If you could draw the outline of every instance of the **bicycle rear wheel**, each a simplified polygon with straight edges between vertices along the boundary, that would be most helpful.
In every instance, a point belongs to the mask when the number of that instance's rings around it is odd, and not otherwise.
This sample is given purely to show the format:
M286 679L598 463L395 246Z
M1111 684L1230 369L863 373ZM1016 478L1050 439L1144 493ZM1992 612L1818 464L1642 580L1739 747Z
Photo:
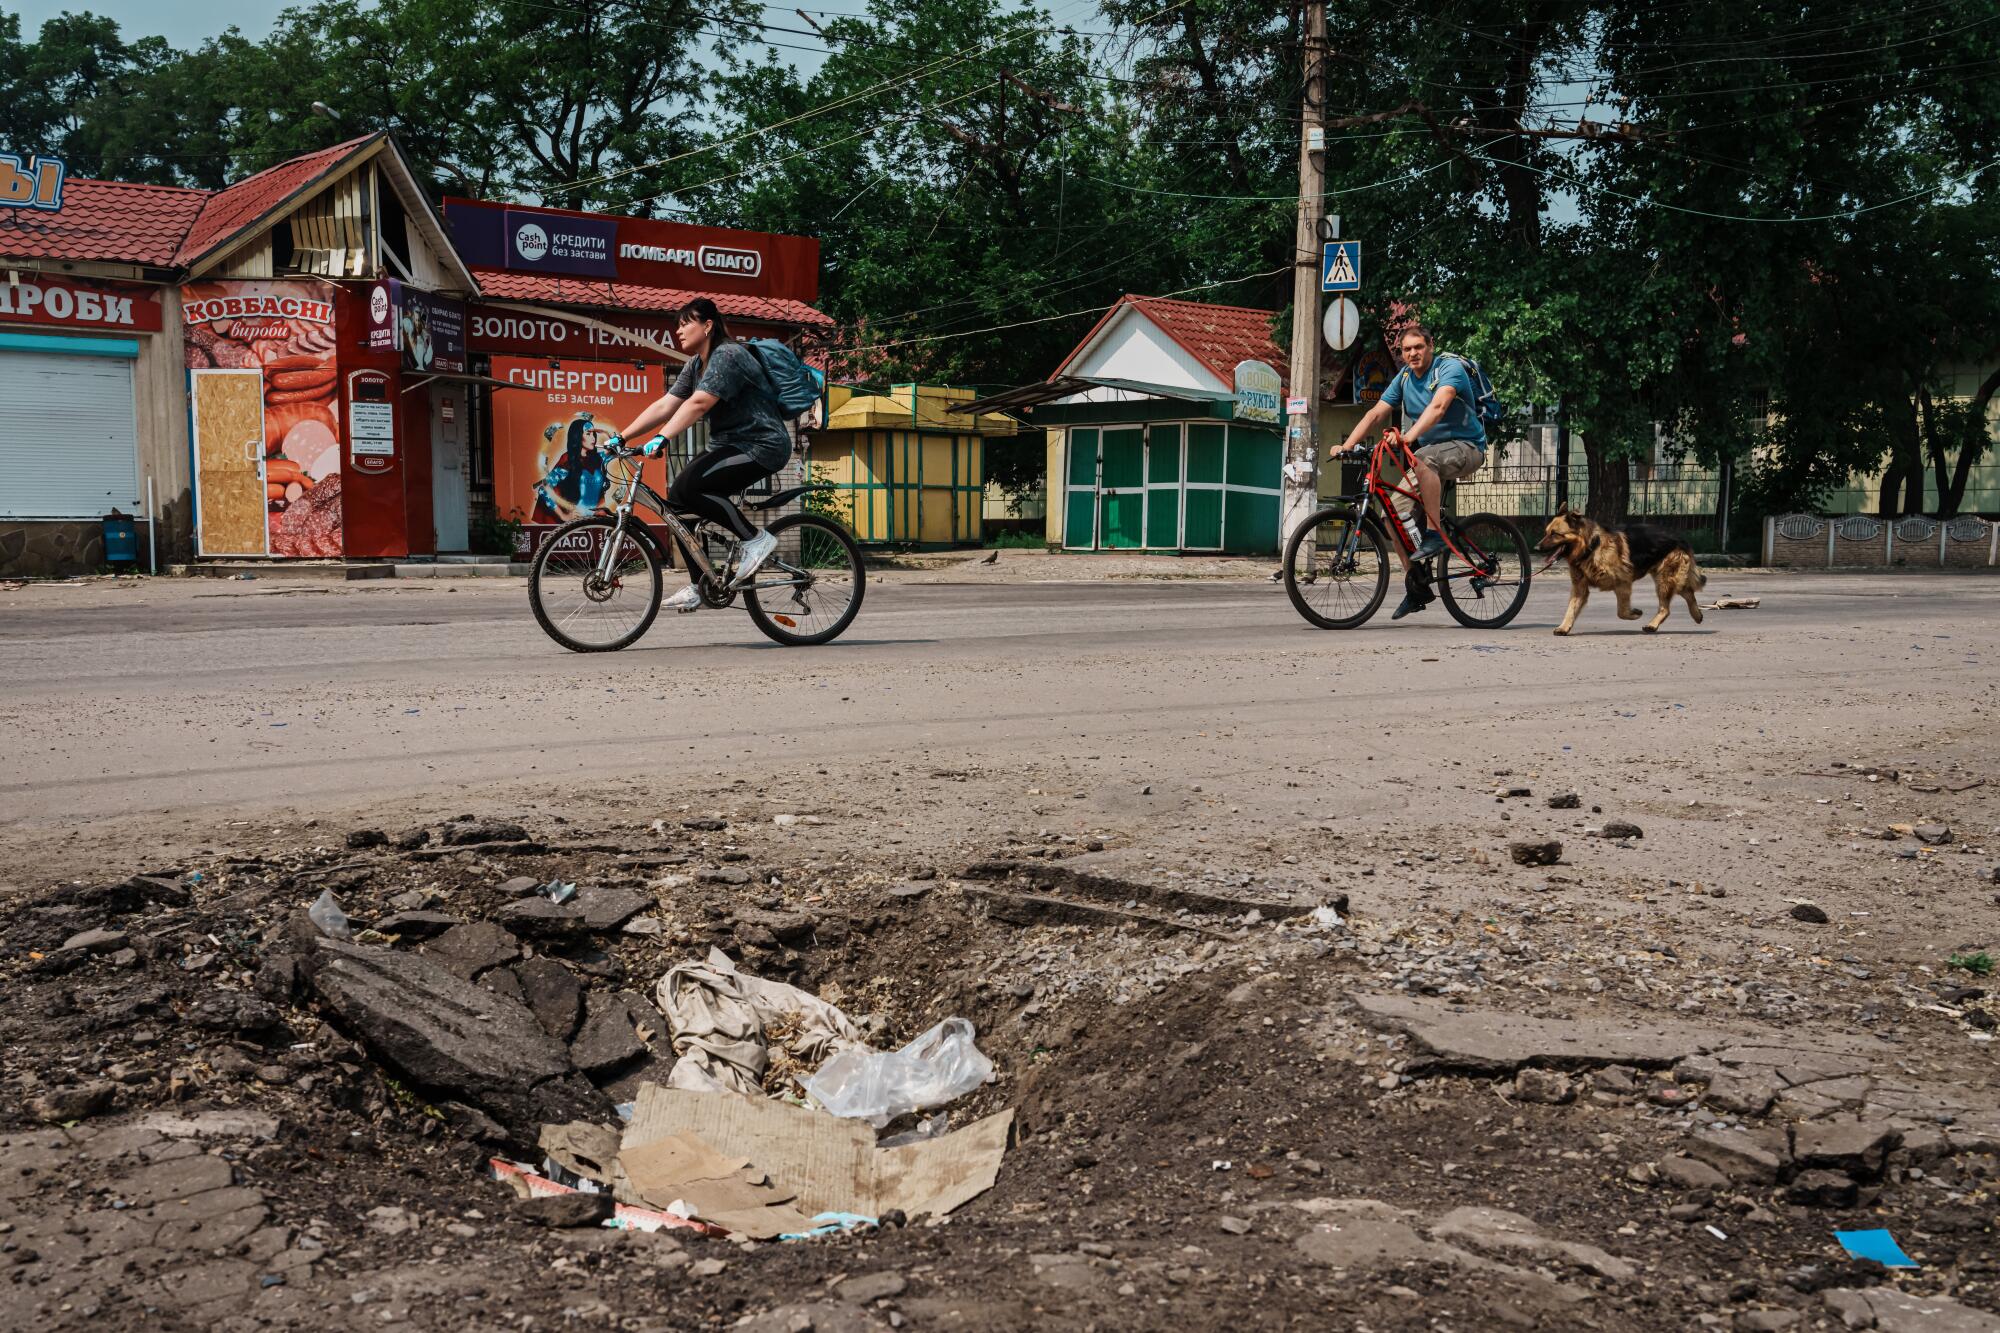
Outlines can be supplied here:
M1387 543L1381 528L1371 517L1357 524L1352 509L1329 508L1310 515L1294 532L1284 552L1284 583L1291 602L1308 622L1322 629L1347 629L1364 624L1379 608L1388 589L1390 575Z
M1448 551L1442 559L1441 593L1449 614L1466 627L1491 629L1505 626L1520 612L1528 596L1531 577L1529 546L1514 523L1492 514L1475 514L1457 521L1453 527L1453 542L1472 563L1467 563Z
M835 521L816 514L790 514L773 521L766 530L779 539L778 549L743 591L746 610L762 633L787 647L826 644L843 632L859 612L865 591L866 577L859 548L847 530Z
M615 651L636 642L651 626L661 607L662 576L659 556L654 547L627 528L617 529L615 517L600 514L572 521L553 532L537 552L529 575L530 606L541 627L563 647L581 653ZM606 541L617 544L608 580L599 574L601 557Z

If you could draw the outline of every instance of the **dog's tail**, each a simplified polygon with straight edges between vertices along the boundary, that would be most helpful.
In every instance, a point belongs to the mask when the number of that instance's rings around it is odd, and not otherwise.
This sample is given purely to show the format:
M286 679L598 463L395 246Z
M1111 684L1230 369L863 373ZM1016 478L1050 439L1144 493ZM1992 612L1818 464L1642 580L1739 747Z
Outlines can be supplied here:
M1697 567L1695 571L1695 586L1697 591L1704 590L1708 581L1706 575Z

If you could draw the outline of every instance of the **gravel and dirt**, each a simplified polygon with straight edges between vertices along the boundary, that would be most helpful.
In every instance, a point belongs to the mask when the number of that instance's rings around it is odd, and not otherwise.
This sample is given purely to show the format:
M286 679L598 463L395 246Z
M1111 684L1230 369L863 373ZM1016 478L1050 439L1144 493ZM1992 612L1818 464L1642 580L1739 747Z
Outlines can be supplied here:
M1544 585L1514 629L1480 636L1429 616L1341 636L1306 631L1277 590L1257 581L987 584L888 574L844 644L787 653L731 613L681 618L615 659L571 658L538 636L515 586L176 583L40 586L1 594L0 923L0 1323L52 1328L1178 1329L1182 1328L2000 1329L2000 1115L1991 960L2000 950L2000 732L1992 722L2000 585L1970 577L1819 577L1719 571L1708 592L1762 600L1643 638L1594 604L1571 640L1551 638L1564 589ZM842 1006L884 1048L963 1015L999 1076L948 1109L953 1127L1011 1108L1017 1129L994 1188L949 1215L801 1243L551 1225L485 1169L493 1155L534 1162L538 1126L574 1116L604 1122L675 1060L654 983L710 948ZM1833 1232L1887 1228L1917 1268L1847 1259ZM327 892L360 933L334 947L304 917ZM369 990L336 978L342 949L371 969ZM560 910L531 891L554 879L580 886Z

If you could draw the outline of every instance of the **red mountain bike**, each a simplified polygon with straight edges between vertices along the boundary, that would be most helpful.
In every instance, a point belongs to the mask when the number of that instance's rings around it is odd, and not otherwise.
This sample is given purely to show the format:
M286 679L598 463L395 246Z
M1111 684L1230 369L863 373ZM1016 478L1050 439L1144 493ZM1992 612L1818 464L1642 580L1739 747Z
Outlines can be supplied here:
M1385 524L1407 556L1421 543L1416 523L1395 511L1394 497L1408 497L1421 513L1412 452L1397 429L1387 429L1371 451L1362 490L1310 515L1292 534L1284 554L1284 582L1291 601L1308 622L1326 630L1362 626L1379 608L1389 587L1391 566ZM1461 518L1442 513L1446 554L1410 566L1409 583L1441 596L1451 617L1471 628L1498 628L1512 621L1526 602L1531 578L1529 545L1512 522L1492 514L1477 514ZM1400 485L1382 479L1384 463L1394 463L1403 471Z

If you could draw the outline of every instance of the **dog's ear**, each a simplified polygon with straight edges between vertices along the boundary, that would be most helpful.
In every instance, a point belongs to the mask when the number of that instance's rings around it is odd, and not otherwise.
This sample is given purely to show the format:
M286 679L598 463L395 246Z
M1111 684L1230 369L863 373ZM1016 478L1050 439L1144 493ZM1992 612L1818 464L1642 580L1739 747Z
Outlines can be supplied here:
M1564 500L1560 504L1552 517L1558 518L1566 516L1570 512L1568 501Z

